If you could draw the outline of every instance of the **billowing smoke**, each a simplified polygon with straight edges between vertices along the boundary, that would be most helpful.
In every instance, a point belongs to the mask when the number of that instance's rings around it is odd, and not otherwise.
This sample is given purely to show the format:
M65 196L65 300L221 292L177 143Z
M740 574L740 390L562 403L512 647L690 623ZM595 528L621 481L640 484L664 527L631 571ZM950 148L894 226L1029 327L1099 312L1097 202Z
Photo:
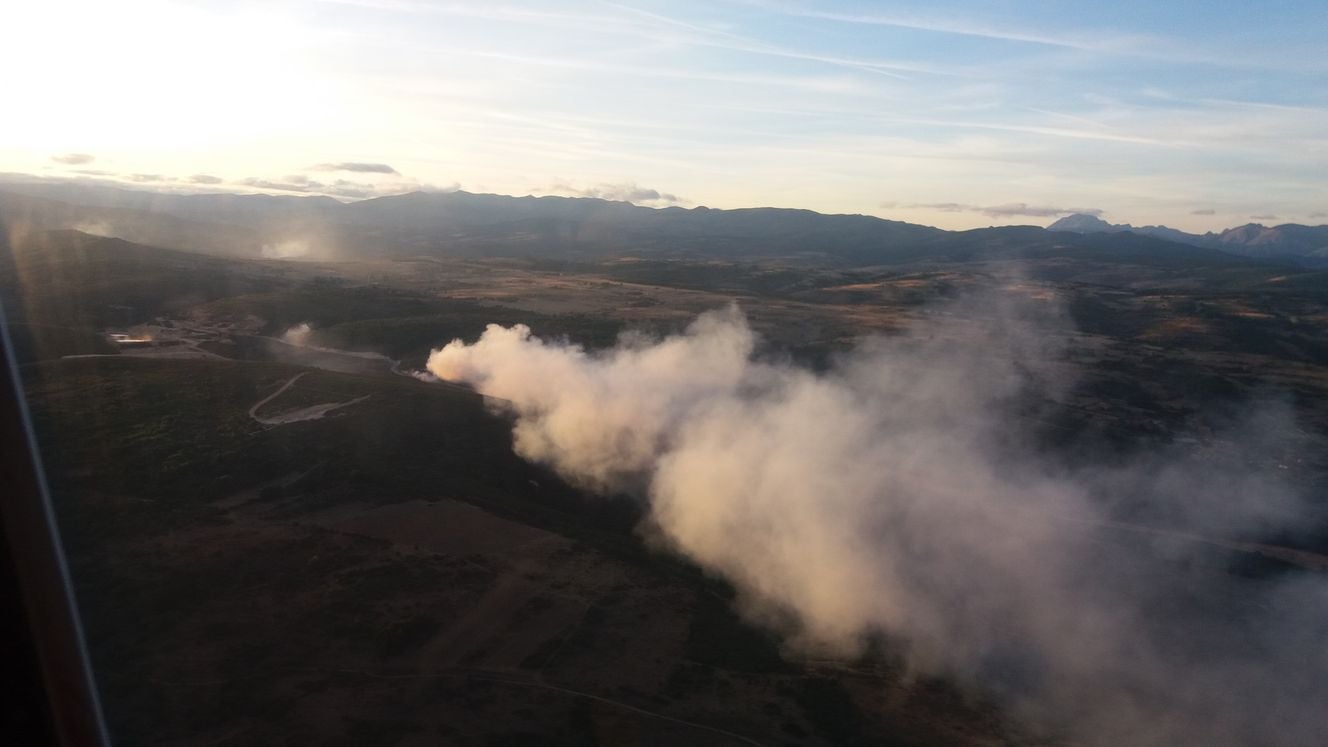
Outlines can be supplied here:
M624 487L651 471L668 446L666 442L699 410L734 393L747 376L755 338L735 310L701 316L685 335L656 342L628 338L608 356L593 357L576 347L543 343L523 324L507 329L491 324L474 347L456 341L431 355L426 368L440 379L473 383L482 393L512 402L521 415L515 430L516 451L526 459L549 463L576 481L603 491Z
M457 340L430 355L428 370L443 380L468 382L514 411L516 451L593 490L640 494L648 503L645 534L734 583L747 616L785 634L791 652L850 654L883 640L917 671L950 675L1000 694L1016 710L1094 744L1319 744L1328 721L1328 581L1307 571L1254 580L1226 573L1231 556L1248 547L1231 538L1265 534L1297 520L1302 504L1282 482L1241 462L1179 452L1089 467L1069 467L1034 446L1029 391L1056 392L1069 385L1058 349L1067 329L1059 314L995 305L958 311L983 327L931 321L895 337L869 340L820 374L754 355L756 338L736 307L703 315L682 334L658 340L627 338L602 353L537 338L527 327L490 325L474 345ZM1248 455L1273 454L1291 425L1288 411L1272 406L1252 412L1224 436ZM1159 522L1151 530L1132 524L1141 505Z

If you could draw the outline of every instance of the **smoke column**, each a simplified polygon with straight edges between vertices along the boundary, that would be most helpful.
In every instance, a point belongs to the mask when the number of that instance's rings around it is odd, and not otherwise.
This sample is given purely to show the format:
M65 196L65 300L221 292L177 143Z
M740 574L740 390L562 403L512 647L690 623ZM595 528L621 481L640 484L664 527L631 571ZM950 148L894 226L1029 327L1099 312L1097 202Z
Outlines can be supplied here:
M737 307L703 314L683 333L655 341L629 337L602 353L537 338L526 326L489 326L473 345L456 340L431 354L427 369L442 380L467 382L514 412L516 452L594 491L639 493L649 504L643 533L735 584L747 616L784 634L791 652L850 654L884 635L916 671L949 675L999 694L1014 711L1095 744L1323 744L1328 694L1328 586L1323 575L1291 574L1258 582L1232 576L1212 562L1213 546L1164 532L1121 532L1110 506L1122 496L1185 522L1189 531L1229 535L1292 525L1303 510L1299 497L1273 477L1176 453L1088 468L1063 467L1026 442L1025 393L1069 386L1057 363L1065 321L1057 312L970 301L967 316L988 321L981 333L957 337L953 325L927 322L898 337L867 340L823 374L757 358L755 337ZM1276 409L1254 411L1230 432L1254 453L1275 443L1289 426L1289 413Z
M313 329L309 323L300 323L290 327L283 333L279 339L288 344L301 347L308 346L311 340Z

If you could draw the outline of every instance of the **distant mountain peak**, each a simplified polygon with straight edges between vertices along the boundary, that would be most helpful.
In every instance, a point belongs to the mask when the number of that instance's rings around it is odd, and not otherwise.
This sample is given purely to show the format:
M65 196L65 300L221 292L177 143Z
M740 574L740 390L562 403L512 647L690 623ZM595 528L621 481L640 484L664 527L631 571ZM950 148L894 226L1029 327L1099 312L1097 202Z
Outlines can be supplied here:
M1123 230L1128 230L1130 226L1119 226L1108 222L1094 215L1083 213L1076 213L1061 218L1048 226L1046 230L1082 233L1113 232Z
M1252 222L1216 233L1197 235L1164 226L1135 226L1128 224L1113 224L1091 215L1075 214L1060 219L1048 226L1048 230L1070 232L1083 234L1129 232L1201 247L1215 248L1231 254L1260 258L1290 260L1309 266L1321 266L1328 257L1328 226L1303 226L1296 224L1285 224L1272 227Z

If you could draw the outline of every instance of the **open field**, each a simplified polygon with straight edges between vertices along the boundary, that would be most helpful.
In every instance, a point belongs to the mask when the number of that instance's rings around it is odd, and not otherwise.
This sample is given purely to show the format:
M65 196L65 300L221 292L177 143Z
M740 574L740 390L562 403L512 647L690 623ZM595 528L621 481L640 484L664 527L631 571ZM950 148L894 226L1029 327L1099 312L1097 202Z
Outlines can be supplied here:
M404 379L363 379L313 371L303 376L326 397L370 390L372 399L326 418L264 429L248 417L248 407L289 381L290 369L266 364L100 358L48 363L30 371L39 426L51 448L59 509L113 726L124 741L212 740L269 743L309 740L353 744L371 729L389 729L394 744L475 743L593 734L605 743L640 740L727 744L839 739L820 707L857 711L873 698L936 711L933 724L912 725L901 734L921 744L960 743L993 713L947 702L948 695L901 681L887 669L844 667L850 678L823 707L812 695L840 679L839 671L781 660L775 641L735 619L722 589L672 560L637 548L626 523L602 505L588 505L554 477L511 456L503 426L474 427L490 419L475 395ZM174 396L169 410L153 408L157 391L198 383L192 402ZM884 729L891 711L855 714L864 730ZM383 442L358 435L380 433L385 418L411 434ZM141 424L114 443L106 435L132 422ZM98 402L98 419L78 416L90 402Z
M1276 469L1320 499L1318 519L1277 537L1193 537L1142 507L1117 526L1064 524L1066 531L1140 548L1140 558L1176 573L1230 574L1230 597L1262 577L1323 572L1328 525L1328 311L1321 288L1255 272L1084 262L927 262L873 269L621 258L580 264L503 259L232 262L118 244L100 247L139 269L93 279L55 261L62 246L75 257L99 251L96 239L59 234L29 252L9 310L30 334L23 371L113 732L123 744L851 744L982 745L1063 743L1001 709L983 688L908 671L883 639L861 658L809 658L740 616L732 588L643 539L638 501L590 496L512 453L510 421L465 387L425 383L404 375L453 337L474 340L488 323L528 323L537 334L602 349L628 329L654 334L680 329L698 313L736 301L762 337L760 356L822 367L868 334L890 335L917 321L937 322L937 334L960 346L991 334L995 321L952 302L974 291L1045 306L1059 322L1041 331L1052 351L1041 368L1069 384L1028 392L1013 426L1066 465L1165 448L1182 449L1194 459ZM1287 451L1252 453L1221 434L1232 409L1257 397L1284 402L1297 418ZM1207 566L1175 568L1149 544L1154 538L1205 545ZM136 331L179 342L142 356L107 343L106 333ZM300 323L311 325L305 346L276 339ZM171 357L173 348L197 349L206 359Z

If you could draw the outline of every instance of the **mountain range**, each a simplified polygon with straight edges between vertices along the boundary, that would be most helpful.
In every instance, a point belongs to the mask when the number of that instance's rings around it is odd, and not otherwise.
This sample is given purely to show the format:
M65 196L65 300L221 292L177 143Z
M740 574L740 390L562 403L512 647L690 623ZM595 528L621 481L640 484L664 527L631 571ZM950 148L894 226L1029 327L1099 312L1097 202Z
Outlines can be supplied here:
M1285 224L1269 227L1254 222L1215 233L1195 234L1164 226L1133 226L1129 224L1113 224L1092 215L1074 214L1060 219L1050 225L1047 230L1082 234L1131 232L1200 247L1206 247L1242 256L1285 261L1295 264L1311 266L1328 266L1328 225L1312 226L1297 224Z
M156 193L92 183L22 180L11 177L0 182L0 221L37 230L71 229L143 243L229 256L348 259L414 256L506 256L561 260L619 256L751 259L778 258L855 266L921 261L992 260L1070 256L1080 259L1162 265L1178 263L1223 266L1241 262L1268 261L1314 267L1328 266L1328 226L1245 226L1217 234L1194 235L1159 226L1140 228L1111 224L1089 215L1071 215L1047 227L1015 226L955 231L862 215L829 215L806 210L775 208L723 209L637 206L630 203L583 197L522 197L464 192L417 192L345 203L321 196Z

